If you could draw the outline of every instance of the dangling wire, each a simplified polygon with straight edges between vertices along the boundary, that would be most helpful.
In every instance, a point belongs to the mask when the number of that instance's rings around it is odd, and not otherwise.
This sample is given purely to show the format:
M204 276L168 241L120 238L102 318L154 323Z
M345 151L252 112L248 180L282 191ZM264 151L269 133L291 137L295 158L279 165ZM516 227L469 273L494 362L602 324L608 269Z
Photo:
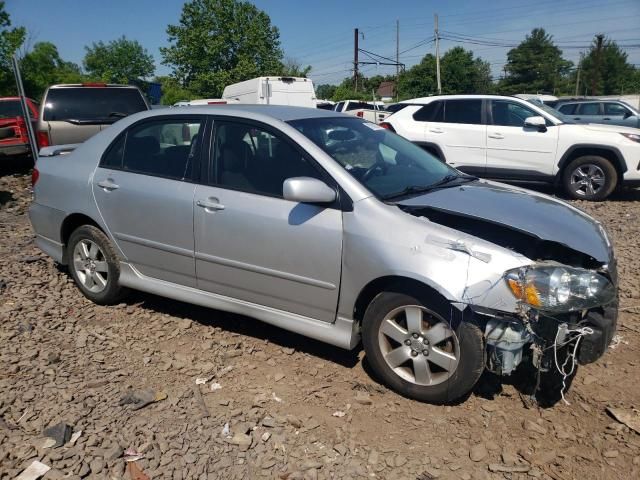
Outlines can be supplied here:
M571 404L565 399L564 393L566 390L566 379L574 373L577 364L576 359L576 355L582 336L594 334L594 330L589 327L583 327L575 329L568 329L565 324L561 324L557 330L553 346L554 356L554 362L557 370L562 376L562 387L560 391L561 397L566 406ZM565 359L561 368L558 362L558 348L566 345L575 340L572 352L569 353ZM561 331L561 330L568 334L575 334L569 341L565 342L561 345L558 344L558 337ZM569 371L566 371L567 365L571 358L571 367ZM565 325L564 329L561 329L562 325Z

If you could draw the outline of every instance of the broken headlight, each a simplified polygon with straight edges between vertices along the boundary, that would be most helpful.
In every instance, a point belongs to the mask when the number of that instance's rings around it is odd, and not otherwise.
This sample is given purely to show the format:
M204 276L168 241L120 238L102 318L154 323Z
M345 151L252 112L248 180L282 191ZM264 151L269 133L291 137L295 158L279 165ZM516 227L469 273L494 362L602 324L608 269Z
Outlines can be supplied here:
M593 271L584 269L561 266L534 265L507 271L504 278L513 295L524 303L539 310L544 311L566 312L587 309L608 303L614 299L616 294L614 285L604 276Z

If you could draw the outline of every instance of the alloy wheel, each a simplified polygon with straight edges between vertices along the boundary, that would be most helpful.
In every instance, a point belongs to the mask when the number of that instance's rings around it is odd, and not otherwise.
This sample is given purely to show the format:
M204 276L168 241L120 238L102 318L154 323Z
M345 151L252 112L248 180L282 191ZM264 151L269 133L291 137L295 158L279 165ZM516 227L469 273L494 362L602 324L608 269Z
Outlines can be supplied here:
M460 352L458 339L452 328L439 315L421 306L414 305L397 308L391 311L381 323L378 335L379 346L383 357L388 366L399 376L409 382L419 385L430 386L439 384L449 379L455 372L459 362Z
M604 171L597 165L593 164L584 164L577 167L571 174L569 187L576 196L585 197L591 197L595 195L604 187L606 179Z
M77 277L84 288L93 293L100 293L107 287L108 279L108 265L104 253L96 243L88 239L82 239L76 245L73 252L73 267Z

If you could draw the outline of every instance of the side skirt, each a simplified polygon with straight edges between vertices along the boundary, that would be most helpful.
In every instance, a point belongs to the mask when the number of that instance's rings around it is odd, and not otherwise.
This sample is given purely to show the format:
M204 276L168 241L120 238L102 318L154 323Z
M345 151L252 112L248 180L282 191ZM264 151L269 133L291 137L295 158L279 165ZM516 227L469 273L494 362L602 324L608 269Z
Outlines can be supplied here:
M144 276L128 263L120 262L120 284L130 288L189 303L248 316L278 327L342 348L350 350L356 347L360 340L360 334L355 321L339 316L333 324L311 318L229 297Z

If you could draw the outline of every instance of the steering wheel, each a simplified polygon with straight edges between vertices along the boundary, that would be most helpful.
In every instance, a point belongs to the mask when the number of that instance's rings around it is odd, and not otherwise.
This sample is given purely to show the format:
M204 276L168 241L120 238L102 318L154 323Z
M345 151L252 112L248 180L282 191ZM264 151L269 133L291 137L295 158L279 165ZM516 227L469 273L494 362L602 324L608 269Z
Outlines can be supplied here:
M365 171L361 177L363 181L368 179L373 176L376 172L380 171L383 174L387 172L388 166L387 162L381 161L377 161Z

